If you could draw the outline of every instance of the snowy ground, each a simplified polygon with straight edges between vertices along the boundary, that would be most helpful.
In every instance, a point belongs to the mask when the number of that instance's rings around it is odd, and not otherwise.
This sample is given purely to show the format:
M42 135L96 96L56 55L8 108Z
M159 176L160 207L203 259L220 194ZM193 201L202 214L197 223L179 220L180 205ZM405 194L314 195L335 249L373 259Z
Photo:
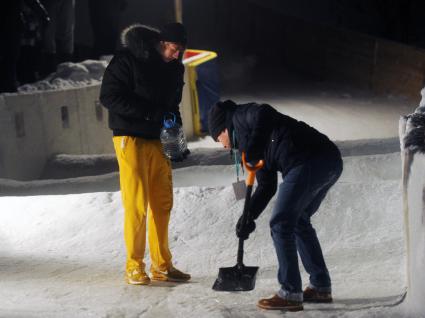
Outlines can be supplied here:
M174 176L179 186L174 189L175 201L170 232L170 239L176 265L192 273L194 281L184 285L159 284L149 287L127 286L123 281L124 250L122 236L122 210L119 192L107 192L52 196L2 197L0 203L9 212L0 214L1 255L0 266L0 317L137 317L144 313L146 317L259 317L274 317L280 314L258 311L254 305L259 298L271 294L277 290L275 257L268 229L269 207L260 220L257 231L246 244L246 264L261 266L256 288L253 292L235 294L214 292L210 289L220 266L234 266L237 246L233 228L242 208L242 201L235 202L230 184L232 169L226 166L209 166L177 169ZM352 317L368 317L373 314L397 315L397 309L390 307L400 300L405 285L403 235L401 217L400 174L395 172L400 166L399 153L345 158L345 171L339 182L332 190L314 220L323 243L334 282L335 305L307 305L303 314L291 314L298 317L318 317L332 315Z
M173 170L175 200L170 231L170 242L176 266L191 273L194 280L186 284L157 283L150 286L128 286L123 279L123 267L125 260L122 232L123 214L120 195L117 189L117 173L112 172L62 179L59 168L45 180L26 182L0 180L0 207L0 242L0 317L278 317L283 313L258 310L255 305L259 298L271 295L279 288L276 278L276 259L268 228L272 202L259 220L256 233L246 242L245 264L260 266L255 291L240 293L218 293L211 289L220 267L235 265L237 242L234 233L234 225L242 210L242 201L235 202L230 184L234 179L233 167L226 164L227 154L218 151L209 138L190 143L194 152L191 165ZM267 101L282 111L320 128L335 140L358 140L353 142L339 142L344 154L344 172L338 183L333 187L313 220L321 239L333 282L335 304L305 305L304 312L283 314L288 317L406 317L402 301L406 286L401 191L400 154L396 152L398 115L412 112L416 106L407 107L402 99L389 98L375 99L366 95L357 96L325 92L314 97L306 94L299 98L298 91L282 92L282 98L274 100L271 94L256 94L233 99L240 101ZM62 162L68 162L68 172L77 171L97 158L83 158L83 164L70 157L61 157ZM307 284L307 277L303 271L303 281ZM368 142L358 139L376 139Z

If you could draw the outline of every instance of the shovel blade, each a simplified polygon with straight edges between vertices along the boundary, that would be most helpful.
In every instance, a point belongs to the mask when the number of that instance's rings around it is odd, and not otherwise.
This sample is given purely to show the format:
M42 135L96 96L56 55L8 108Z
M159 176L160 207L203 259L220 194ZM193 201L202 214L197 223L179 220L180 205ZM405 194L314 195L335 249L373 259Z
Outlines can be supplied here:
M217 291L249 291L255 288L256 275L259 267L237 266L237 265L233 267L219 268L219 272L218 277L215 282L212 288Z

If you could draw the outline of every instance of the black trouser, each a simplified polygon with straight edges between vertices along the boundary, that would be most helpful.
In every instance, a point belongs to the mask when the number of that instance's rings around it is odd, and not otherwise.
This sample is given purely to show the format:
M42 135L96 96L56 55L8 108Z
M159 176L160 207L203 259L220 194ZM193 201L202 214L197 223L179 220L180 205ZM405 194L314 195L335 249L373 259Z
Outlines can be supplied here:
M0 55L0 92L16 92L18 84L17 79L17 75L16 71L20 53L20 43L22 34L19 23L18 21L6 21L1 22L0 29L0 36L2 43Z
M120 1L114 0L89 0L89 5L90 21L93 29L94 47L94 53L96 58L102 55L109 55L114 54L120 31L119 29L120 15L121 10L120 5Z

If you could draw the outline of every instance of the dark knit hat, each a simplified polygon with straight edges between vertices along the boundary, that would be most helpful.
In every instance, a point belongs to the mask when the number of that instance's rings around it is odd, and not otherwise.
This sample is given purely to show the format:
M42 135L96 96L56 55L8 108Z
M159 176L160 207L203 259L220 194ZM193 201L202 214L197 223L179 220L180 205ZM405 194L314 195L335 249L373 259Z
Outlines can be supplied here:
M211 108L209 112L208 123L209 131L212 138L216 141L218 136L226 129L227 121L227 114L230 112L234 112L237 106L234 102L230 100L225 100L227 101L221 102L221 101L217 103Z
M186 46L187 42L187 35L185 27L181 23L175 22L173 23L169 23L164 26L160 29L160 39L163 41L172 42L180 44Z

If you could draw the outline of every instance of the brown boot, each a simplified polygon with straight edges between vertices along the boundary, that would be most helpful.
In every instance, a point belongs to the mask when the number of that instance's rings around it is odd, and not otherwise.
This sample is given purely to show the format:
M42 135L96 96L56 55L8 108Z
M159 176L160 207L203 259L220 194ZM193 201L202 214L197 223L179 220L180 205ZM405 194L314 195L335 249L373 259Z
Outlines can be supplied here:
M190 275L179 270L173 267L171 267L171 268L165 271L161 271L153 269L151 269L152 279L153 280L161 281L180 282L186 282L190 280L191 279Z
M330 303L333 301L331 292L321 292L316 289L309 287L308 287L303 291L303 296L304 302L321 303Z
M263 309L272 310L281 310L294 312L297 311L302 311L303 307L302 302L296 301L287 300L280 297L277 294L273 296L273 297L265 299L261 299L257 304L258 307Z

